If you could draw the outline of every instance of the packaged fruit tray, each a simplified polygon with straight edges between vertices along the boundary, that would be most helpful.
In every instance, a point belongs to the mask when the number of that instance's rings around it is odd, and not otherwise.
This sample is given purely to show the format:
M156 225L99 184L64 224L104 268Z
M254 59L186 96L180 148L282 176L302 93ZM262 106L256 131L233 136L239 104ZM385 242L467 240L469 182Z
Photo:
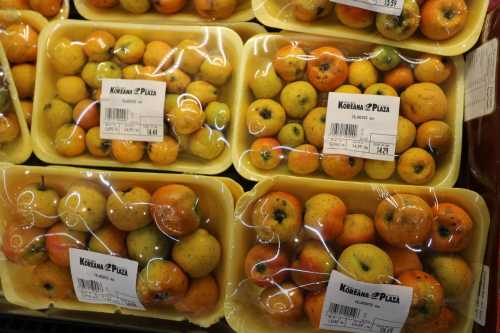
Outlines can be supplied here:
M16 86L17 94L21 102L21 106L29 128L31 125L31 119L33 104L32 99L33 99L36 76L36 61L38 40L39 34L48 22L47 19L37 12L29 10L0 10L0 41L3 45L9 63L11 67L12 77Z
M0 43L0 141L0 161L20 164L26 161L31 154L32 150L30 134L22 108L19 99L6 55L3 48Z
M45 309L52 307L59 309L114 313L179 321L186 320L204 327L214 324L223 316L223 303L227 282L231 245L229 241L233 225L234 202L244 191L232 180L219 177L103 171L65 167L28 167L2 166L2 199L0 207L2 248L4 260L0 261L2 286L6 298L9 302L30 309ZM138 261L137 297L146 310L129 309L120 306L79 302L76 297L77 287L71 280L74 266L70 263L70 248L84 250L88 253L100 253Z
M237 32L241 39L245 42L252 37L259 34L267 32L266 28L262 25L258 23L252 22L237 22L233 23L228 23L223 25Z
M400 17L379 14L362 9L337 4L327 1L317 1L313 4L304 4L305 10L301 5L306 0L252 0L252 5L257 19L266 25L280 29L304 32L334 37L358 40L378 44L392 45L396 47L449 56L460 55L469 50L478 40L487 11L488 1L484 0L472 0L464 1L460 0L446 1L442 0L422 1L404 0L403 14L408 22L404 23L404 27L397 31L398 26L391 28ZM439 12L439 8L447 8L454 14L453 19L447 22ZM425 36L420 30L426 31ZM412 30L414 33L408 36ZM381 28L384 34L380 33Z
M59 19L67 19L69 15L70 8L70 4L69 0L32 0L28 1L24 0L5 0L0 3L0 10L8 9L9 10L30 10L36 12L50 20Z
M234 137L232 130L234 119L231 114L236 105L236 85L242 46L241 38L232 30L223 27L134 25L122 23L87 22L81 21L66 20L51 23L41 34L33 118L34 153L46 163L91 166L124 167L207 174L215 174L225 171L231 164L230 148ZM166 118L164 142L149 144L137 141L101 140L99 131L100 119L100 92L101 78L115 78L165 81L167 87L164 120Z
M252 37L244 46L242 61L242 79L239 83L239 91L235 128L236 137L232 152L233 163L240 174L249 180L261 180L269 176L288 175L340 180L365 181L451 187L457 180L461 156L463 111L464 65L462 56L449 58L395 49L391 47L342 39L293 33L267 34ZM322 154L328 92L338 92L401 96L395 162L382 162L338 155L328 155ZM317 79L324 76L326 84Z
M150 5L150 2L146 0L138 0L122 1L128 3L125 7L117 1L83 0L75 0L75 5L79 13L88 20L99 21L111 21L144 23L167 24L177 24L181 23L200 24L214 24L229 22L241 22L253 20L254 16L250 0L225 0L221 1L187 0L173 1L157 1L158 5ZM99 3L108 3L110 6L101 6L99 9ZM200 7L200 11L196 10Z
M369 283L397 283L422 290L414 281L424 279L432 292L421 299L414 295L406 324L407 332L435 330L441 332L470 332L472 328L489 224L489 212L481 196L469 190L455 188L451 189L395 185L372 185L357 183L345 183L285 176L277 176L258 183L253 190L244 194L237 203L235 211L236 226L231 242L238 245L232 254L225 308L225 315L229 324L236 332L247 333L282 331L293 333L317 332L324 294L332 270L336 270L357 280ZM420 305L425 311L418 311Z

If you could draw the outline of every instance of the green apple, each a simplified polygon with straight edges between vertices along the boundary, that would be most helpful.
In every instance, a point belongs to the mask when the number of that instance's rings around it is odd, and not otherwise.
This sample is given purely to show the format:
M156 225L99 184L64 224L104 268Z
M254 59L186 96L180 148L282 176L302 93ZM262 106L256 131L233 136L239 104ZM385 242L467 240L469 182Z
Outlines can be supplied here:
M390 46L382 45L378 46L372 51L370 60L374 66L378 69L382 71L388 71L398 66L401 61L399 54L396 49Z
M208 104L205 110L206 118L206 123L213 128L219 130L219 131L224 130L227 126L229 122L231 117L231 113L229 108L227 104L215 101Z

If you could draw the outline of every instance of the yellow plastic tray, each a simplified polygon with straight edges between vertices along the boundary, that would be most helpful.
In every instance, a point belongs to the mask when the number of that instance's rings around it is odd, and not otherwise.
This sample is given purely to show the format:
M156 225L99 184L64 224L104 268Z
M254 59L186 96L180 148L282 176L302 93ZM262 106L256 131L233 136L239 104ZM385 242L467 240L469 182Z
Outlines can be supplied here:
M145 311L122 309L116 306L81 303L75 300L58 300L54 301L47 298L34 288L31 279L31 272L34 267L17 265L4 260L0 260L0 271L3 291L7 300L12 303L29 309L36 310L46 309L52 306L59 309L113 313L120 313L130 315L178 321L187 320L200 326L207 327L217 322L223 315L224 296L226 292L232 247L230 237L234 225L233 220L234 202L231 190L238 196L242 194L242 190L231 180L215 177L170 174L103 171L65 167L35 167L2 165L0 170L3 174L0 181L2 189L0 207L0 237L7 222L11 220L13 211L11 204L12 197L5 197L5 193L12 194L22 186L39 180L41 175L45 176L45 182L58 191L64 192L74 181L84 180L99 183L102 178L118 188L122 188L139 185L151 191L162 185L172 183L178 183L188 185L199 194L201 210L206 217L212 222L204 225L219 241L222 247L222 259L214 274L219 284L220 294L218 305L210 314L198 317L187 316L176 311L172 308L152 309Z
M97 21L132 22L136 23L173 24L185 23L194 24L219 24L225 22L240 22L249 21L254 18L254 14L252 8L251 0L240 0L238 6L232 16L223 20L208 20L200 17L196 12L192 3L188 4L181 12L171 15L166 15L158 13L152 9L148 12L144 14L134 14L126 11L119 6L109 9L102 9L96 8L88 4L86 0L74 0L74 3L79 13L88 20Z
M249 106L254 99L247 82L255 74L255 69L262 63L266 63L272 60L276 50L292 41L298 41L307 47L315 48L320 46L333 45L352 55L357 55L372 50L374 44L342 39L294 33L267 33L253 37L244 45L241 70L241 79L238 86L238 107L235 113L236 123L232 130L235 137L232 153L233 164L239 173L244 177L250 180L259 181L267 177L279 175L292 175L287 168L286 162L282 162L277 168L269 171L257 169L251 164L247 153L254 139L248 132L245 121L246 112ZM462 55L451 58L455 66L455 70L446 83L440 85L448 98L449 109L445 120L451 127L453 138L453 143L449 152L437 162L436 173L432 181L424 185L431 186L440 186L453 187L458 177L460 164L462 141L463 108L464 90L464 63ZM352 181L367 182L375 182L362 172ZM395 174L391 179L384 181L377 181L392 184L404 184ZM331 179L320 170L308 177Z
M237 203L235 211L235 224L234 233L231 238L231 244L238 244L232 253L225 307L225 317L232 329L239 333L284 332L291 333L300 333L329 332L312 328L307 319L285 326L272 325L263 315L256 302L260 290L249 282L240 282L245 279L244 266L244 260L248 251L255 243L255 234L251 228L244 226L243 221L250 221L253 204L258 198L271 191L286 191L295 195L303 201L316 194L325 192L337 195L344 201L350 212L359 212L373 216L380 198L387 193L405 193L419 195L430 203L437 198L441 202L451 202L459 205L467 211L475 223L473 238L468 248L461 253L471 265L474 277L474 283L468 298L461 303L452 304L453 308L459 313L457 324L452 332L456 333L460 332L467 333L472 331L477 296L490 219L488 209L482 197L478 194L469 190L454 188L449 189L424 187L389 185L390 186L353 183L344 183L329 181L304 179L295 177L277 176L258 183L253 190L244 194Z
M239 80L239 66L242 49L242 42L237 33L228 28L211 26L197 26L147 25L120 23L78 21L74 20L53 21L43 30L39 41L37 75L32 120L33 149L37 157L47 163L85 166L116 167L207 174L217 174L226 170L231 164L231 155L230 151L233 144L233 138L231 128L235 124L234 111L236 107L236 84ZM127 33L137 35L146 41L157 40L162 40L174 45L187 38L194 39L201 39L208 34L207 50L218 47L219 40L234 69L232 76L221 92L221 100L228 104L233 114L227 136L229 145L222 154L212 161L206 161L187 154L180 154L178 160L169 166L159 166L147 161L143 160L136 163L124 164L110 158L96 158L87 153L81 156L70 158L61 156L55 151L53 140L45 123L43 115L43 108L56 94L55 82L61 77L51 66L48 56L48 44L60 37L65 36L75 40L82 40L88 34L97 29L104 29L117 36Z
M226 23L222 25L230 28L238 33L241 39L245 42L249 39L255 35L256 35L267 32L266 28L262 25L258 23L252 22L238 22L234 23Z
M29 10L0 10L0 24L7 26L17 23L22 22L29 25L33 28L39 33L45 26L48 22L46 18L37 12Z
M30 134L25 117L24 116L15 85L7 58L3 48L0 43L0 61L1 67L6 76L13 111L15 112L20 126L20 134L14 141L0 146L0 162L8 162L16 164L22 164L29 158L32 152L32 148Z
M474 46L480 35L488 6L488 0L468 0L469 13L466 24L463 30L455 36L445 41L433 41L426 38L418 32L408 39L403 41L396 41L387 39L381 36L374 27L368 29L356 29L350 28L338 22L334 14L320 20L308 23L299 21L294 18L293 9L289 0L252 0L252 5L257 19L265 25L281 29L303 32L328 36L358 40L378 44L382 44L391 45L396 47L437 54L451 56L459 55L464 53Z

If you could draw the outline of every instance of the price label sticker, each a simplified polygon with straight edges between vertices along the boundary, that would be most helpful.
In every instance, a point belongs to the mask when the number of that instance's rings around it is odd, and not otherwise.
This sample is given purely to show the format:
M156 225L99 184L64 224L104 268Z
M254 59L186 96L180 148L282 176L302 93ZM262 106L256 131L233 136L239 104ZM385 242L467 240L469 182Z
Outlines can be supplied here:
M101 138L106 139L157 142L163 141L164 135L164 103L165 99L166 83L157 81L143 80L103 79L102 84L100 122L100 130Z
M401 15L403 7L404 0L330 0L333 2L355 7L361 8L367 10L385 14L397 16Z
M412 299L412 288L403 286L383 284L374 284L356 281L337 271L332 271L327 289L320 322L320 329L353 332L399 333L403 327L408 315Z
M397 133L397 129L400 101L399 97L389 96L336 93L331 92L328 98L327 115L326 120L323 153L328 154L340 154L363 158L390 161L394 161Z
M136 289L136 283L138 267L138 262L126 259L94 252L71 248L70 251L70 267L74 290L78 300L85 303L102 304L110 304L126 308L145 310L144 307L140 302L137 296Z
M467 121L491 114L496 109L496 79L498 56L498 39L494 38L466 55L465 72L465 103L464 120Z

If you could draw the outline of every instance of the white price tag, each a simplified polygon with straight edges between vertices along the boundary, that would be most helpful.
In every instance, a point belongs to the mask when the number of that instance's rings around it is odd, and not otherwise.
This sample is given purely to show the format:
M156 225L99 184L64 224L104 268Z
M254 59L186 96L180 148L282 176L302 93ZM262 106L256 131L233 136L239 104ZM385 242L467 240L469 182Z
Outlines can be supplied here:
M321 317L320 329L335 330L354 332L376 332L399 333L404 324L408 315L412 299L412 288L395 285L366 283L354 280L336 271L332 271L327 289Z
M465 108L464 119L467 121L490 114L496 109L496 79L498 56L498 39L495 38L482 45L473 51L466 55L465 72Z
M88 303L99 304L111 304L127 308L145 310L138 298L136 292L136 283L138 267L138 263L135 261L108 255L78 249L70 248L70 267L75 293L79 301Z
M481 275L479 288L476 308L475 315L475 320L479 325L485 326L486 322L487 308L488 298L489 276L489 266L483 265Z
M166 87L166 83L162 82L147 80L137 80L103 79L102 84L100 122L101 137L105 139L128 140L136 141L159 142L163 141L164 135L164 104Z
M340 154L363 158L390 161L394 161L400 98L391 96L336 93L329 93L325 131L323 153L328 154Z
M384 14L392 15L397 16L401 15L403 7L404 0L330 0L333 2L364 9Z

